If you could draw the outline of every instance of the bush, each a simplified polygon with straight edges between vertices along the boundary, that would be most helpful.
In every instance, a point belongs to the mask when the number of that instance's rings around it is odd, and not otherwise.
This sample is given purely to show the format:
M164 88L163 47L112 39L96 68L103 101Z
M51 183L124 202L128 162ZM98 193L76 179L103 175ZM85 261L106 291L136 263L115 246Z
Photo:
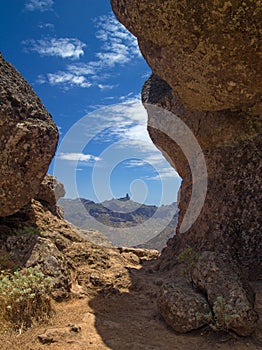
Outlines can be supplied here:
M228 330L228 328L233 319L237 319L239 315L234 314L232 307L228 304L227 305L225 300L222 296L218 296L213 306L214 317L215 323L213 326L214 329L219 330L219 329Z
M41 269L37 266L17 271L12 275L0 275L0 307L3 319L11 322L21 330L32 325L33 321L39 321L48 317L51 311L51 300L50 296L53 285L53 281L50 277L46 277L40 270Z
M192 269L195 265L200 256L197 252L195 252L193 248L189 246L188 246L178 255L177 259L179 263L184 263L186 266L185 270L184 268L184 273L190 280L191 282L191 273Z

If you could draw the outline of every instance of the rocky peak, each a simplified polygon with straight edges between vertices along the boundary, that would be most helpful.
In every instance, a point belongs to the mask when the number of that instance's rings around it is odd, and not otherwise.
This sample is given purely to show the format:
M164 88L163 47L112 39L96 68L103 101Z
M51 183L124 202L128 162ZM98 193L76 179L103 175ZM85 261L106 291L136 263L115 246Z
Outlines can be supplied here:
M122 197L117 200L124 201L129 201L130 199L130 197L128 193L127 193L125 197Z

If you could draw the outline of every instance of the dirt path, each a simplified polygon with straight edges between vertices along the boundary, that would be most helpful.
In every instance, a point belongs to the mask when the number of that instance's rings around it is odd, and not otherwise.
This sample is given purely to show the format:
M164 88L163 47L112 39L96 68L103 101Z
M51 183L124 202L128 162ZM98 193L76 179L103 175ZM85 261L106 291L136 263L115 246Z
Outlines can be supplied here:
M256 334L249 338L241 338L231 333L214 333L208 328L185 335L180 335L168 328L160 317L156 305L156 293L160 283L157 275L150 267L151 262L147 262L145 266L129 269L129 274L132 281L132 287L124 292L113 290L93 296L85 296L55 305L55 314L48 324L32 328L21 335L10 333L2 334L0 341L0 349L5 350L41 350L45 349L54 350L102 350L106 349L117 350L213 350L219 349L228 350L236 349L241 350L255 350L262 349L262 324L261 320ZM257 293L257 309L262 320L262 282L254 284Z

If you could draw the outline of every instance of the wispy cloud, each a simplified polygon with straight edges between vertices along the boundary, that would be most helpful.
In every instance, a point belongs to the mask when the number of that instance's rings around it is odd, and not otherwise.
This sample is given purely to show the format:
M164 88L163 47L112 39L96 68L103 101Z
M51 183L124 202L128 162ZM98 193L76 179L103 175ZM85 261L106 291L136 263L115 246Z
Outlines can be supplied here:
M124 166L127 168L132 168L143 167L145 172L149 165L153 167L156 166L157 170L155 175L151 175L149 176L147 175L142 178L146 179L144 180L157 181L170 178L175 179L173 178L178 177L178 175L174 169L169 166L165 165L166 161L163 159L163 155L161 155L161 153L158 154L153 151L156 154L151 155L145 154L142 159L132 159L126 162L125 162ZM149 171L152 172L151 168ZM155 160L152 159L155 158Z
M49 73L44 80L42 75L37 81L39 83L49 83L52 85L58 85L69 88L76 86L86 88L92 86L96 86L102 91L114 88L116 86L105 82L112 75L112 69L117 65L124 65L134 60L142 57L138 47L136 38L120 23L116 19L113 15L97 17L94 21L94 25L97 31L95 35L97 39L101 42L101 47L99 51L94 53L93 57L88 61L68 64L63 71L53 73ZM62 39L37 40L39 41L32 40L26 44L30 44L29 50L37 52L42 55L57 56L65 58L79 59L84 53L84 48L86 45L77 39L60 38ZM61 79L57 79L57 77L70 77L76 81L78 76L84 84L77 84L69 80ZM88 81L90 84L85 84Z
M103 91L104 90L111 90L115 87L117 86L115 85L109 85L99 84L97 85L99 89Z
M111 67L117 64L125 64L129 62L134 58L141 57L141 54L138 47L137 40L113 15L108 16L101 16L97 18L95 22L98 29L96 35L97 39L101 40L103 44L101 52L97 53L96 55L99 59L101 65Z
M147 176L146 179L149 180L153 181L157 181L165 179L174 179L175 177L179 178L179 176L177 172L172 168L168 167L161 167L163 168L159 168L157 172L158 172L158 174L154 176Z
M91 161L98 161L102 159L100 158L90 154L78 153L59 153L56 157L62 160L69 161L75 161L80 162L87 163Z
M85 54L83 48L87 45L76 38L45 38L47 39L33 40L28 40L23 42L23 43L28 51L38 52L37 53L43 56L54 56L63 58L78 59Z
M76 86L78 87L87 88L93 85L89 82L88 82L86 77L82 75L76 75L71 73L63 72L58 72L54 74L50 73L47 76L48 82L52 85L60 85L64 87L66 89L70 89L68 88ZM46 82L44 77L41 78L43 78L42 83Z
M37 26L41 29L46 29L53 30L54 28L54 24L50 23L41 23Z
M52 5L53 7L54 1L52 0L30 0L25 3L25 10L30 11L39 11L41 12L48 11L52 10Z
M94 138L95 142L103 143L105 142L113 144L114 150L118 154L122 153L127 157L124 166L131 168L144 167L143 172L150 175L144 177L145 180L161 180L179 177L176 172L168 163L160 151L155 147L150 138L147 131L147 114L138 96L128 97L120 103L113 105L104 107L100 110L92 112L88 115L88 127L96 137ZM105 131L96 133L96 129L101 128L101 125L105 125ZM107 159L103 158L100 166L106 166ZM86 130L85 136L88 138L90 131ZM85 126L83 126L83 131L85 134ZM152 176L152 169L155 169ZM96 124L99 119L99 125Z

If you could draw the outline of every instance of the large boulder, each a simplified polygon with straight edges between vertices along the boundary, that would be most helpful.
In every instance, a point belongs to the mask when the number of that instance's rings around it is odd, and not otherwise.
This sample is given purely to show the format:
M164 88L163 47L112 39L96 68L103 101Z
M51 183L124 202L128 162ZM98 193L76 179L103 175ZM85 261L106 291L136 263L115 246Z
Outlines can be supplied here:
M165 319L166 323L176 331L180 333L188 332L208 324L212 322L212 313L207 301L201 293L195 293L191 287L185 283L177 281L172 283L167 283L162 286L159 293L157 303L162 316Z
M16 212L30 201L38 193L40 184L45 176L49 165L55 152L58 139L58 130L51 117L31 87L14 67L4 60L3 56L0 53L0 152L1 156L0 169L0 216L7 216Z
M244 336L252 334L256 327L258 318L257 314L254 310L254 293L244 279L238 266L228 257L224 254L218 255L213 252L204 252L192 268L192 278L194 285L206 295L209 305L213 308L214 322L217 329L229 329L234 331L238 334Z
M47 174L40 185L39 191L35 198L36 200L43 201L48 204L52 206L56 205L56 204L60 198L64 197L65 193L65 189L63 184L54 176Z
M241 335L248 335L256 328L256 315L245 277L259 279L262 273L261 196L261 149L262 145L261 68L259 44L261 32L261 3L257 0L206 1L148 0L111 0L112 7L119 20L136 36L143 55L152 69L153 74L143 87L142 98L148 113L148 129L151 139L183 179L179 195L179 215L176 236L168 242L167 248L163 251L158 267L164 273L171 270L176 276L178 257L187 252L196 251L201 257L194 271L194 282L207 299L219 319L219 309L233 313L226 316L226 322L217 321L224 330L231 329ZM173 329L176 311L171 310L173 303L165 302L164 314L173 317L172 324ZM233 261L240 266L240 271L236 274ZM225 261L215 258L225 254ZM162 295L174 295L174 290ZM227 275L233 278L232 284L228 280ZM163 312L162 303L159 310ZM205 251L213 252L205 255Z
M230 251L230 255L239 260L251 276L257 278L262 272L261 256L262 252L261 217L261 173L262 121L260 116L245 112L228 110L213 112L192 111L185 107L171 88L160 78L154 75L143 86L142 98L148 110L148 128L151 138L156 146L161 150L183 179L180 191L179 212L177 235L164 254L173 256L173 247L184 249L188 245L199 249L216 250L221 252ZM185 149L181 149L177 142L179 138L178 125L176 115L180 122L188 126L196 140L204 157L207 170L207 185L205 199L202 209L197 219L186 233L180 233L180 228L187 212L192 195L192 165L195 161L195 149L191 139L185 137L183 144L190 148L189 157L185 157ZM194 177L194 186L201 188L203 179ZM160 119L152 106L152 105L159 107L162 111ZM195 208L198 209L200 199L196 197Z
M112 7L119 20L137 37L141 51L153 71L167 82L189 109L206 110L212 111L233 108L249 108L261 102L261 80L262 64L259 51L261 40L261 23L262 9L260 1L248 0L244 1L234 0L228 1L220 0L216 1L198 0L164 0L111 0Z
M261 117L248 112L228 110L213 112L190 111L181 102L171 88L168 90L167 84L153 75L145 85L143 91L143 97L149 116L148 127L149 133L153 141L177 170L183 179L180 191L179 212L177 235L170 240L160 259L160 270L176 268L175 264L178 256L190 247L203 254L195 270L193 281L207 298L216 315L215 319L216 329L233 330L240 335L244 336L249 335L255 330L257 322L257 316L254 310L254 303L250 298L250 289L245 281L245 272L251 279L259 279L262 272L261 199L260 189L261 185ZM181 226L189 224L192 214L186 217L193 195L193 187L202 188L204 183L201 176L193 178L190 165L195 162L198 169L197 159L194 159L195 149L190 148L192 158L185 157L184 150L177 144L178 134L176 116L190 128L197 140L205 160L207 171L206 195L202 206L197 196L192 212L200 209L197 219L191 222L186 231L181 232ZM164 313L168 315L172 314L174 309L171 304L166 303ZM204 255L205 250L215 251L215 257L225 254L224 261L220 259L214 259L213 253ZM230 260L234 260L240 265L242 270L236 273ZM173 317L172 328L180 327L177 317ZM159 114L155 112L155 108L152 104L162 108L161 119ZM190 140L185 139L186 145L190 146ZM163 314L162 303L160 309ZM199 312L197 306L194 311ZM172 112L166 114L165 110ZM166 310L169 304L170 310Z

